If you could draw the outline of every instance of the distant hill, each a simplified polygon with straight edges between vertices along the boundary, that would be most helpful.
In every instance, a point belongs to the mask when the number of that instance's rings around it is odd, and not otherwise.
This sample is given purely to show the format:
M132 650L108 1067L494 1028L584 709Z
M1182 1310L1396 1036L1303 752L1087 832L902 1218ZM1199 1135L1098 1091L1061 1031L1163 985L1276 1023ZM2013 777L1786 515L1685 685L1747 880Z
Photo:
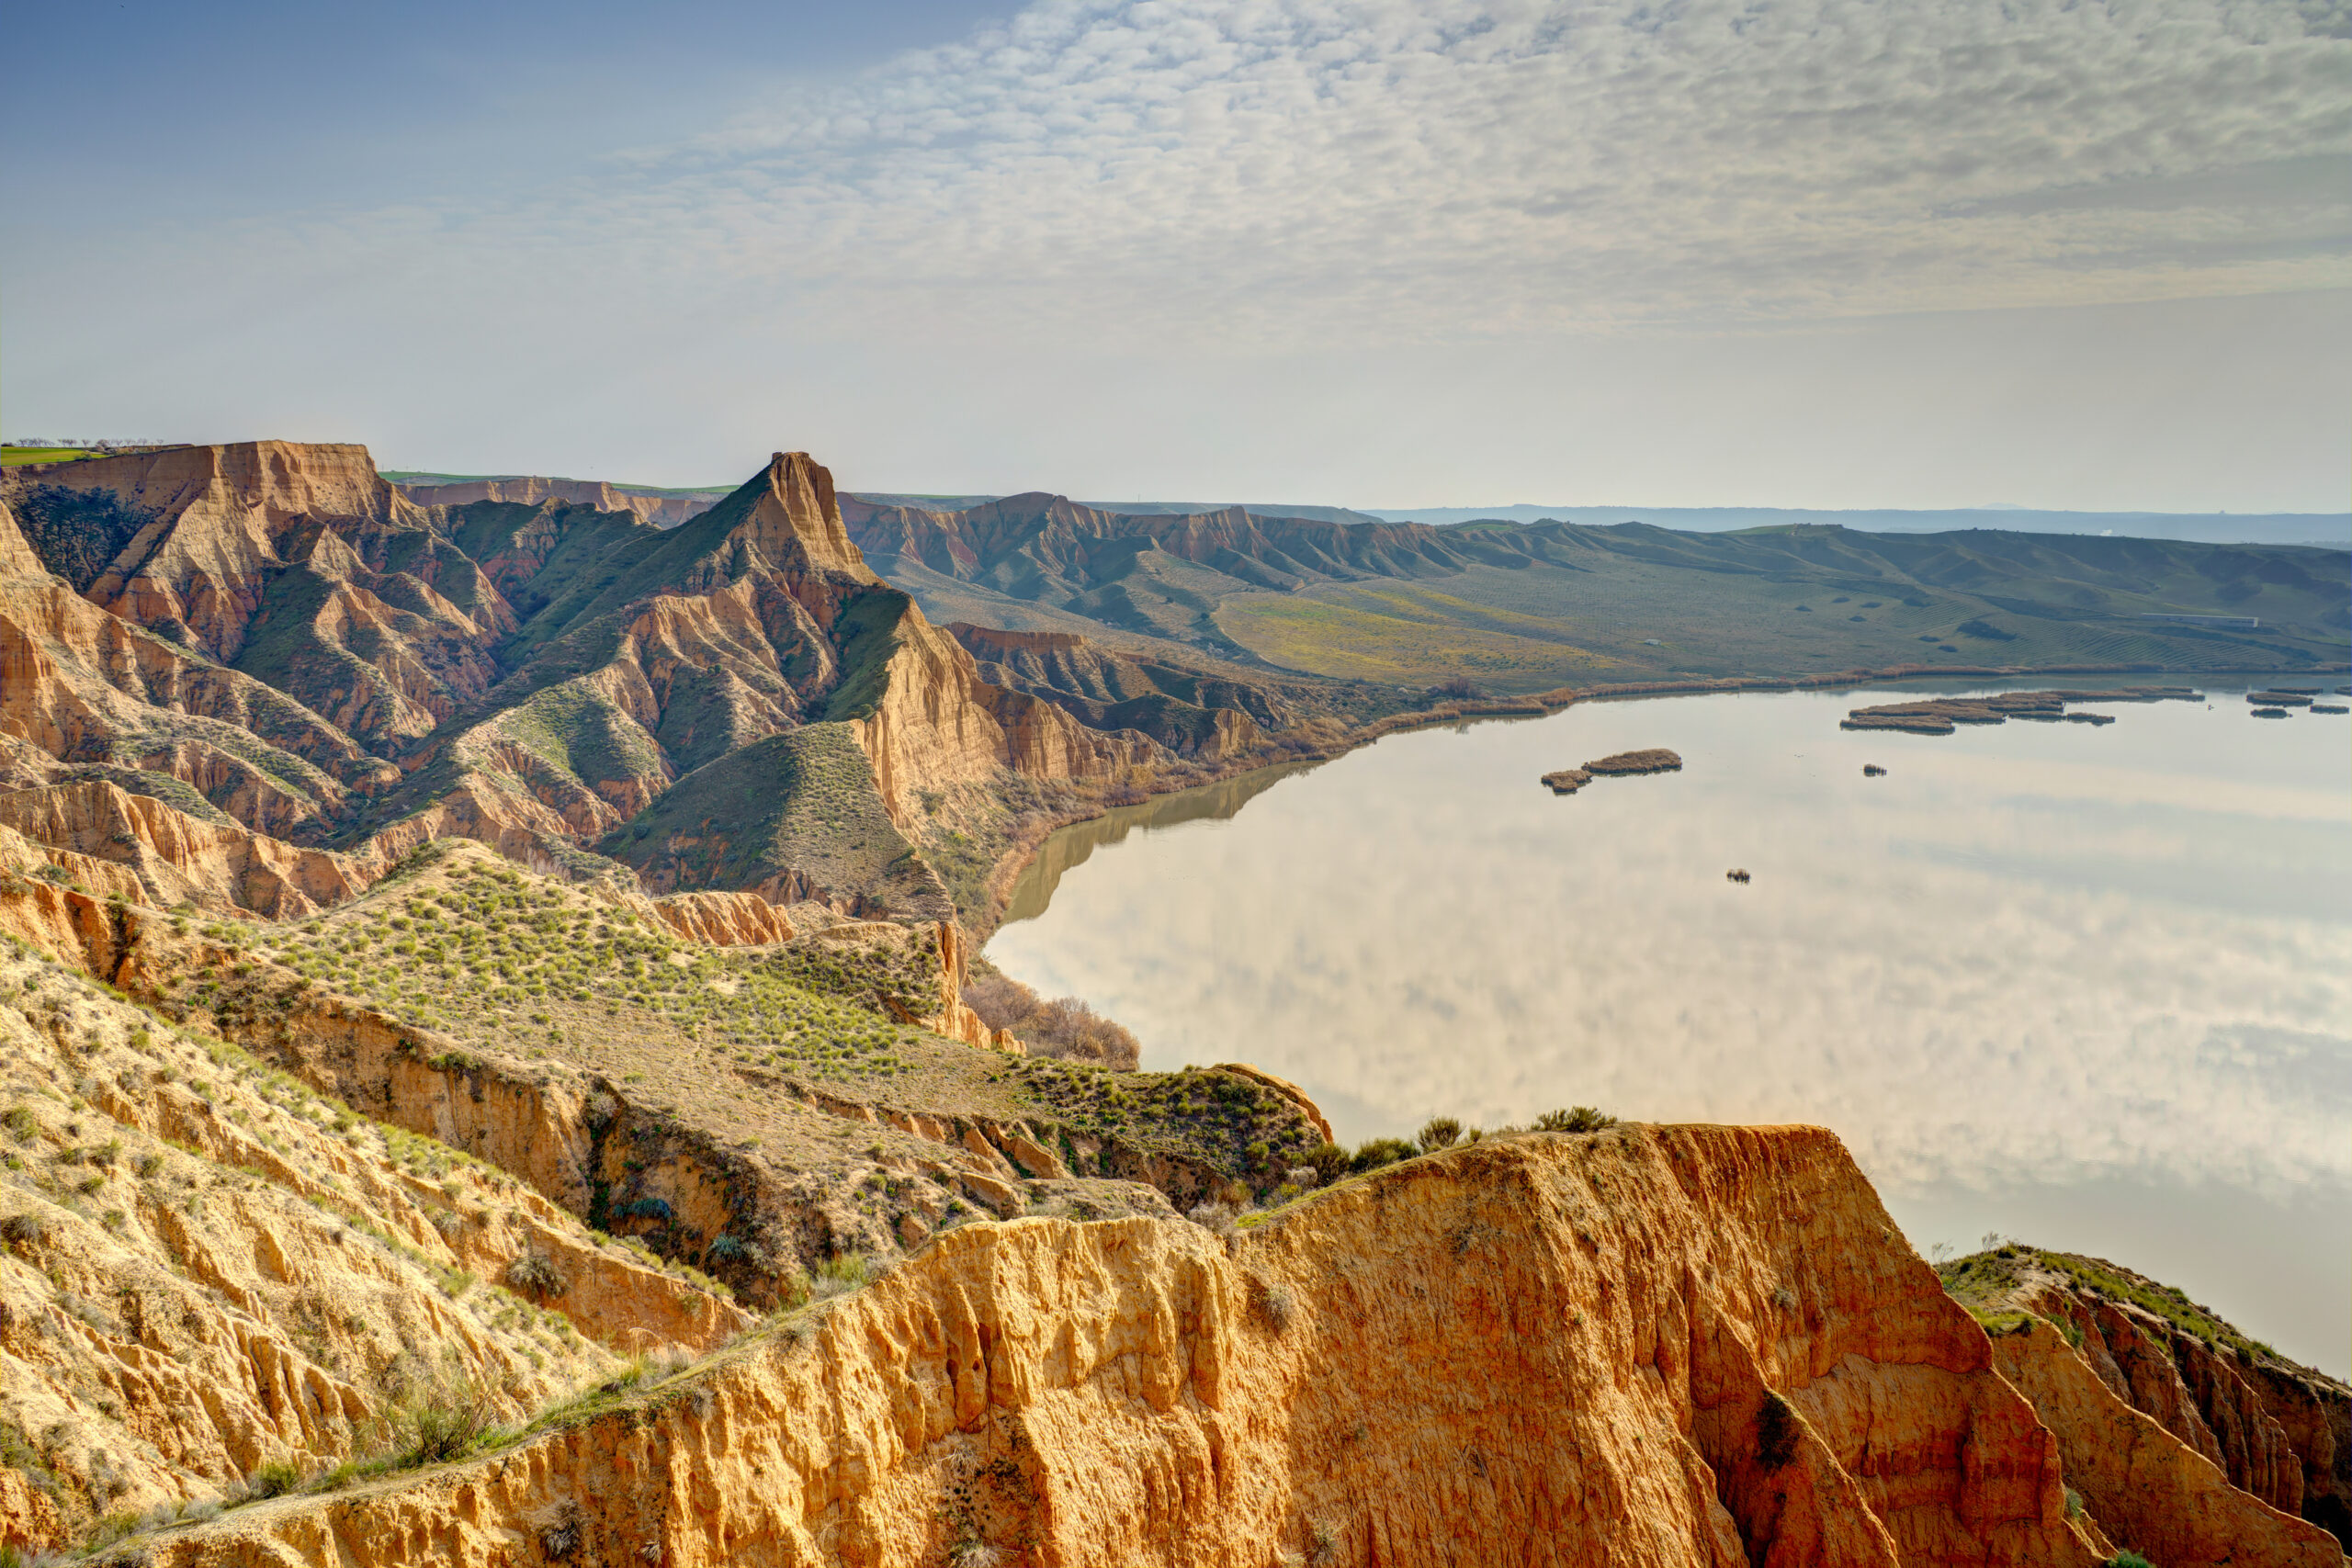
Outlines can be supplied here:
M843 501L844 523L870 563L941 620L1027 630L1143 636L1297 672L1415 687L1466 677L1498 692L1536 692L1586 679L1646 680L1674 675L1810 674L1853 668L2120 665L2181 670L2300 668L2345 659L2352 551L2312 546L2224 544L1982 527L1926 534L1803 525L1700 533L1641 524L1342 522L1263 515L1238 506L1189 513L1106 511L1037 492L951 511ZM2155 616L2225 616L2228 624L2191 625Z
M1984 529L2039 534L2086 535L2223 543L2324 544L2352 547L2352 513L2088 513L2007 507L1939 510L1868 509L1841 511L1765 508L1686 508L1624 506L1547 506L1515 504L1484 508L1379 509L1351 515L1439 525L1482 520L1530 523L1557 521L1605 525L1636 521L1679 531L1714 533L1769 526L1832 525L1875 533L1934 533Z

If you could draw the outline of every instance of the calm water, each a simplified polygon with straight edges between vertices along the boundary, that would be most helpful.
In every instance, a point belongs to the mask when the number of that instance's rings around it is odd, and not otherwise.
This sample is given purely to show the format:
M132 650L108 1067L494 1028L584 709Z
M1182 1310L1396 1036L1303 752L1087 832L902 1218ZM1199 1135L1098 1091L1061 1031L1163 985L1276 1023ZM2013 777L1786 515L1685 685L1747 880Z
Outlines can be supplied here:
M1043 993L1082 995L1136 1030L1148 1066L1249 1060L1307 1088L1347 1139L1409 1132L1436 1111L1491 1126L1577 1101L1647 1121L1818 1122L1840 1133L1917 1246L1973 1249L1985 1231L2108 1257L2171 1281L2285 1352L2341 1374L2352 1359L2352 719L2248 717L2243 682L2201 683L2208 704L2108 705L2111 727L2012 723L1937 737L1840 732L1845 709L1930 688L1712 695L1577 705L1548 718L1401 735L1324 765L1269 773L1128 810L1057 834L1025 880L989 955ZM1660 744L1683 754L1680 774L1601 781L1555 799L1536 775L1618 750Z

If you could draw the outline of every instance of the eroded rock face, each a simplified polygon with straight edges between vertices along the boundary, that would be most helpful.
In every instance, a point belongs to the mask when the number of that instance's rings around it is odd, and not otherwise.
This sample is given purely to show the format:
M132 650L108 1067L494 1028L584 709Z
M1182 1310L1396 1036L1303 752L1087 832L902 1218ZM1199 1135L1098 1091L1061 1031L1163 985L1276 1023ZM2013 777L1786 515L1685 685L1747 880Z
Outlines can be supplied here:
M439 484L403 483L396 487L411 500L423 506L460 506L486 501L537 506L551 500L608 512L628 512L656 526L674 526L709 509L717 498L705 495L664 495L617 488L606 482L524 476Z
M184 902L247 910L273 919L297 919L351 897L373 881L382 867L319 850L297 847L229 823L201 822L149 796L131 795L108 783L93 782L0 794L0 825L43 845L125 868L132 874L134 892L108 881L107 887L165 908Z
M2352 1389L2245 1338L2178 1291L2104 1259L2041 1251L2015 1242L1941 1266L1948 1286L1994 1323L1996 1347L2071 1454L2068 1469L2098 1478L2111 1502L2093 1511L2119 1541L2165 1563L2242 1561L2218 1552L2233 1526L2183 1517L2167 1525L2146 1494L2140 1472L2179 1466L2291 1519L2295 1530L2269 1532L2301 1551L2323 1530L2341 1548L2352 1535L2345 1503L2352 1465L2344 1438L2352 1429Z
M20 1549L60 1545L103 1515L218 1495L267 1462L314 1469L388 1445L397 1402L469 1383L502 1419L521 1415L617 1365L604 1346L705 1351L750 1321L730 1305L589 1235L583 1225L501 1172L401 1141L247 1058L198 1042L49 962L1 946L0 1150L0 1409L13 1467L0 1472L0 1536ZM545 1259L548 1285L533 1306L492 1288L523 1257Z
M744 893L704 892L674 895L654 901L652 908L664 924L682 936L716 946L764 945L793 941L797 933L783 911L755 895Z
M88 766L152 773L179 784L252 829L277 834L314 828L342 809L352 791L380 787L398 772L368 754L346 734L289 696L94 605L49 571L26 543L10 509L0 502L0 747L13 761L19 784L49 783Z
M1271 731L1295 723L1300 715L1276 681L1252 681L1120 650L1086 637L1059 632L996 629L953 622L944 628L974 656L985 682L1045 698L1098 729L1139 731L1181 756L1216 761L1250 751Z
M2106 1534L2155 1562L2188 1568L2243 1562L2338 1568L2343 1560L2340 1543L2324 1530L2234 1486L2217 1464L2160 1421L2116 1394L2096 1369L2050 1323L2029 1319L2020 1330L1994 1337L1997 1366L2032 1401L2039 1416L2058 1438L2068 1480Z
M1681 1128L1491 1142L1415 1162L1320 1197L1228 1243L1182 1221L1030 1222L958 1230L801 1332L778 1332L628 1412L542 1438L512 1454L344 1499L262 1509L153 1546L157 1563L325 1563L363 1540L371 1564L494 1564L552 1539L580 1561L859 1565L936 1561L957 1545L989 1544L1037 1564L1523 1563L2093 1563L2094 1543L2067 1520L2053 1440L1993 1366L1985 1338L1903 1245L1835 1140L1815 1130Z
M140 795L143 773L184 784L255 833L353 849L359 863L387 862L433 836L470 836L541 870L634 819L689 773L763 740L831 719L865 753L883 808L901 829L923 820L916 798L1021 777L1062 784L1175 761L1170 749L1134 729L1094 728L1048 701L982 681L972 656L869 570L845 531L829 472L803 453L777 453L761 476L674 529L655 528L602 488L578 497L533 486L422 508L378 476L363 447L262 443L166 450L7 473L0 493L0 787L79 782L90 770ZM732 886L781 902L819 893L852 908L946 904L946 892L921 865L889 867L890 886L843 886L797 866L784 863ZM1247 721L1233 714L1200 739L1221 757L1250 742Z

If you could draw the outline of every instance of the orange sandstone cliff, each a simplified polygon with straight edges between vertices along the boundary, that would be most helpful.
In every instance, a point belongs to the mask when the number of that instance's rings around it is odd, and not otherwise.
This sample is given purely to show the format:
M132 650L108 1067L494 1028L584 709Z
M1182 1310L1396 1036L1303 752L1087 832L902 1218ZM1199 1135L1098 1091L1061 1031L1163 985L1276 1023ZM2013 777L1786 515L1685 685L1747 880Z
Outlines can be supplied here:
M757 1335L695 1371L489 1458L327 1498L280 1501L150 1545L157 1564L620 1562L862 1565L955 1560L1051 1564L1458 1563L2095 1564L2110 1548L2091 1517L2069 1506L2058 1441L1996 1368L1986 1337L1904 1245L1834 1137L1814 1129L1647 1128L1492 1141L1390 1168L1223 1238L1184 1221L1027 1221L955 1231L866 1291Z

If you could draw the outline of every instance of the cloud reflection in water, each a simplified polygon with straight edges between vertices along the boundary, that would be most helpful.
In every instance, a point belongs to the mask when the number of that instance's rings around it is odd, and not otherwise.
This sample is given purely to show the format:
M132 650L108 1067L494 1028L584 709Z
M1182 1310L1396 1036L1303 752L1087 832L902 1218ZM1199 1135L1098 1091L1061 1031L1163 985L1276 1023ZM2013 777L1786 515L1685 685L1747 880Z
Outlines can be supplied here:
M1348 1136L1406 1131L1439 1111L1493 1126L1574 1100L1647 1120L1821 1122L1837 1130L1889 1198L2109 1181L2220 1183L2267 1201L2352 1186L2352 762L2342 725L2312 717L2256 727L2220 691L2213 705L2116 705L2113 727L2010 725L1940 738L1838 732L1837 717L1875 694L1747 694L1578 706L1543 721L1401 736L1264 789L1233 819L1135 837L1066 877L1042 917L1001 931L990 956L1045 991L1081 993L1137 1031L1149 1066L1249 1059L1317 1093ZM1605 781L1557 800L1534 783L1548 769L1645 744L1681 750L1681 774Z

